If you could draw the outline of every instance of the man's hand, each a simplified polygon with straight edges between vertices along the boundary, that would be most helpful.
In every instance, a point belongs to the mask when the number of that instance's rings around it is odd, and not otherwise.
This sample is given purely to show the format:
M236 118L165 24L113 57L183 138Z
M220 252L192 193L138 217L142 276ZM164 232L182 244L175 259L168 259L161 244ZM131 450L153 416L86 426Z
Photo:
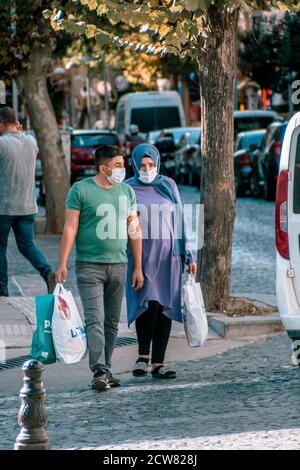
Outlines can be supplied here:
M130 215L127 220L128 228L128 234L131 238L135 239L140 236L140 224L138 215Z
M187 271L188 274L191 275L196 276L197 270L197 265L194 261L193 263L189 264Z
M66 266L60 266L57 271L56 274L56 283L60 283L60 284L64 283L67 279L68 275L68 271Z
M143 273L141 268L137 269L135 269L132 276L132 286L134 289L136 291L140 290L143 286L144 282L144 278Z

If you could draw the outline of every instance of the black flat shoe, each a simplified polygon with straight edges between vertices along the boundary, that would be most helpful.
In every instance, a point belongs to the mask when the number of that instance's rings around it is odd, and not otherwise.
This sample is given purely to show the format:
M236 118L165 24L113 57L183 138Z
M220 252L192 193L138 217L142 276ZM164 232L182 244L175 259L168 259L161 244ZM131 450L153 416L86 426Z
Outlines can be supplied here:
M153 378L164 379L175 379L176 377L176 371L170 369L162 365L161 365L157 367L151 372Z

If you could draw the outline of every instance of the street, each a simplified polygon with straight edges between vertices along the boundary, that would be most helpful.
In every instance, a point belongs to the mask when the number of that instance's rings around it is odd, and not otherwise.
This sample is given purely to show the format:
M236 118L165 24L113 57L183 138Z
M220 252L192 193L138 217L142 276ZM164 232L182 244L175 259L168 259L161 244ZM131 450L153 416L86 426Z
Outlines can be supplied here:
M80 390L56 393L52 391L48 393L46 401L49 413L48 436L54 449L73 448L170 449L199 449L203 448L226 449L234 448L265 449L298 449L300 436L299 423L300 402L299 395L299 370L290 364L290 342L283 333L273 337L199 361L176 364L178 379L172 383L156 382L151 379L134 379L127 374L122 377L122 388L109 391L100 395L85 388ZM1 449L11 449L18 432L16 421L19 399L15 396L0 398L0 425ZM2 381L6 372L0 372Z

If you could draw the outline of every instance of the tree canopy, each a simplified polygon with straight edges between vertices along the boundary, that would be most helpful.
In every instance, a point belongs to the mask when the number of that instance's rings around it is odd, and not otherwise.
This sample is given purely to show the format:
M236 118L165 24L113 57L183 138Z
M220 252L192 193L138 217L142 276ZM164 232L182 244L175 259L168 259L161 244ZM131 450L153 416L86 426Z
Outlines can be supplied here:
M200 51L218 43L218 31L214 29L214 38L208 33L210 27L206 13L209 8L214 8L220 15L224 12L234 12L237 8L249 13L254 9L261 9L268 10L275 8L285 11L295 11L299 6L299 0L293 0L280 1L276 0L267 1L263 0L168 0L131 1L121 0L117 2L109 0L80 0L75 2L78 6L86 8L80 10L80 17L74 11L70 14L64 9L63 2L55 8L49 9L44 13L46 17L51 18L51 24L56 30L65 29L71 33L85 34L90 38L94 37L101 44L116 44L131 48L137 51L160 55L169 54L174 54L183 58L188 56L198 58ZM127 36L134 29L140 32L140 41L136 42L131 41Z
M280 92L286 89L288 77L291 72L299 75L300 71L300 40L299 36L300 24L300 14L293 14L287 13L279 20L274 17L269 19L268 24L262 19L256 20L252 31L245 32L240 35L241 47L238 54L239 60L239 66L243 73L258 83L263 88L268 88Z

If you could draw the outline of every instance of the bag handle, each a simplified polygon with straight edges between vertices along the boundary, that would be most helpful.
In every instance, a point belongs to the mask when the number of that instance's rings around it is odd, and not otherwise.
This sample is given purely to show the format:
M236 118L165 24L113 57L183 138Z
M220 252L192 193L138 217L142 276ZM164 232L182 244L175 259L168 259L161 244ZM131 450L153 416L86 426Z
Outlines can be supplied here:
M67 292L63 285L64 284L58 283L57 283L53 293L53 295L58 295L62 293L62 294L66 294Z
M194 285L196 284L196 280L194 275L193 274L189 274L188 277L188 284L190 285Z

